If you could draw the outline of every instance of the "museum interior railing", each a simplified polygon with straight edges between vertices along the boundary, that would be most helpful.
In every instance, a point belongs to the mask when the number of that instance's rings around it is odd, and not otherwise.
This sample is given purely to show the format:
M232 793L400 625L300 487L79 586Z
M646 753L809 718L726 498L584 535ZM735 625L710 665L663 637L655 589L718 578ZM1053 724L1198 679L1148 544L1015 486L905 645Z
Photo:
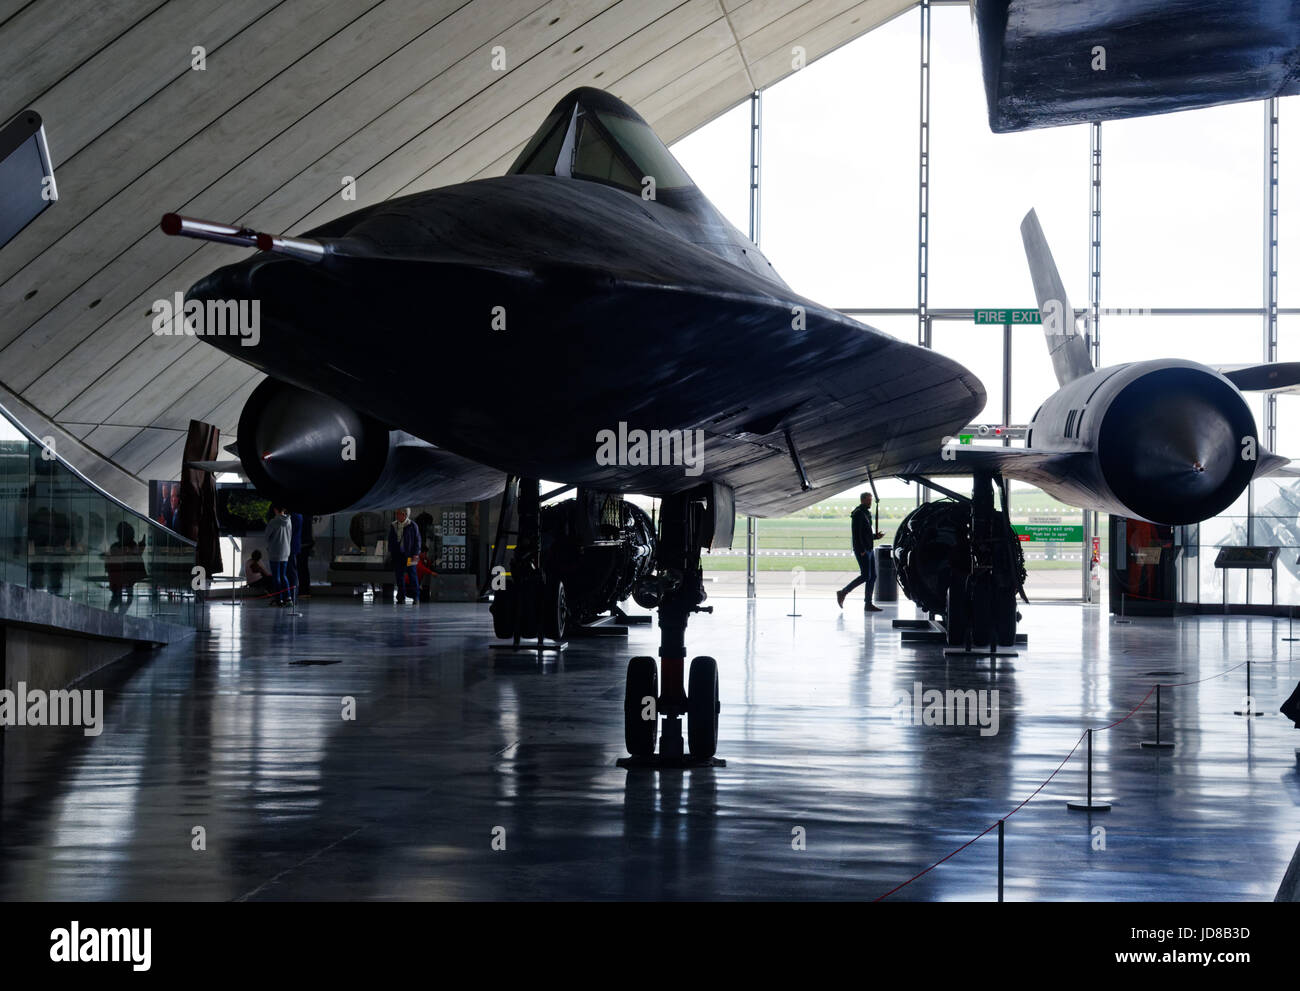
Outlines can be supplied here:
M200 615L191 586L194 543L126 506L85 479L0 405L0 580L55 595L97 609L184 625L196 625Z

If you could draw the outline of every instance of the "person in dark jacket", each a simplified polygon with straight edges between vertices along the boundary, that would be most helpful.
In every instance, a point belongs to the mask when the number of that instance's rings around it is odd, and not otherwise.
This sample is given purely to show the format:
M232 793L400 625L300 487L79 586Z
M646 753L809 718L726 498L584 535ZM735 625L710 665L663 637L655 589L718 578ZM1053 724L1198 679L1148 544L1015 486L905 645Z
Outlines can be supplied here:
M852 547L861 573L835 594L841 609L848 594L859 585L866 584L864 611L882 611L871 602L877 575L873 545L875 540L883 537L883 532L875 530L872 522L871 509L873 498L870 492L860 494L860 503L851 514Z
M411 600L419 604L419 584L416 567L421 547L421 540L418 528L409 516L409 509L398 509L395 514L395 519L388 532L388 547L394 571L397 603L404 603L409 582Z
M105 557L105 566L110 588L110 598L109 611L128 612L132 603L134 584L145 579L147 574L144 566L141 547L134 540L134 529L123 520L116 527L118 540L111 545Z

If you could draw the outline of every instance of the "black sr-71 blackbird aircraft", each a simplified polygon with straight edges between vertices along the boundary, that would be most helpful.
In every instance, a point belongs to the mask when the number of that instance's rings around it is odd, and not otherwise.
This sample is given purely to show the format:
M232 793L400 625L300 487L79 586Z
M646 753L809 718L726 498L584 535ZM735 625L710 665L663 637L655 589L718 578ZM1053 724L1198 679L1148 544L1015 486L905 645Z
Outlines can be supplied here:
M634 597L659 612L660 658L632 658L627 677L626 743L634 758L670 765L714 759L718 721L717 669L711 657L695 657L685 685L686 621L704 606L701 551L730 544L736 510L761 517L789 513L877 475L952 473L945 441L982 410L986 393L971 372L941 355L893 338L791 292L752 242L723 220L637 113L608 93L583 87L560 100L505 176L430 190L361 209L297 237L167 215L164 232L259 248L259 255L211 273L186 298L197 305L259 300L261 324L257 347L228 335L203 338L268 373L241 415L238 452L245 473L265 494L324 513L362 505L461 500L501 490L501 477L518 479L518 538L507 585L492 604L498 632L563 634L568 612L565 581L612 565L596 551L634 533L619 564L635 573ZM944 549L949 580L943 612L957 612L959 638L979 644L1014 632L1017 578L1005 509L994 512L992 492L1004 478L1082 451L1075 422L1058 424L1052 404L1035 441L1060 432L1068 454L992 451L960 466L977 480L961 544ZM1140 459L1165 451L1160 466L1208 472L1223 497L1249 475L1218 464L1219 451L1169 449L1158 416L1153 431L1137 425L1125 432L1123 458ZM546 523L537 480L574 485L590 510ZM657 533L610 503L622 492L660 498ZM1206 401L1193 412L1222 418L1226 438L1254 430L1231 402ZM438 397L398 384L416 358L440 369ZM561 531L569 537L568 569L551 566L547 551ZM1204 483L1186 501L1197 512L1222 500L1203 495ZM1118 507L1129 491L1103 471ZM1117 379L1105 396L1112 406L1126 394ZM1082 494L1096 477L1071 469ZM1166 497L1186 516L1173 478ZM1146 411L1118 404L1115 420ZM681 716L688 716L689 755L682 736ZM1094 414L1087 430L1111 420Z
M926 458L897 472L901 476L973 475L976 483L973 502L960 498L921 505L900 526L894 553L904 591L922 607L945 616L950 642L1010 643L1016 618L1007 598L1019 591L1024 576L1019 547L1010 542L1010 526L1005 512L989 516L988 479L1014 479L1034 484L1068 505L1169 525L1191 524L1213 517L1231 506L1255 477L1293 473L1288 460L1263 450L1243 391L1287 392L1300 386L1300 362L1210 366L1184 359L1156 359L1093 369L1086 336L1078 333L1075 316L1035 211L1031 210L1021 223L1022 238L1059 389L1045 399L1026 428L1025 448L947 446L941 459Z

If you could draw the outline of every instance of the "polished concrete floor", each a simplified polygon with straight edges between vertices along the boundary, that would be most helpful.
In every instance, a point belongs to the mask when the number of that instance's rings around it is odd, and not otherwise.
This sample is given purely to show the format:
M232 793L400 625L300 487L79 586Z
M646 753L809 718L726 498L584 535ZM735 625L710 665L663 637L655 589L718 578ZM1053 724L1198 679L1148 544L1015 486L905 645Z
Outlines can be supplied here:
M720 661L724 768L660 773L620 770L623 678L628 655L655 652L656 630L634 626L628 640L575 640L557 661L488 649L490 620L485 606L452 604L406 606L314 599L294 617L256 604L212 606L212 630L106 675L107 728L95 739L71 730L42 756L9 735L0 841L0 899L873 899L952 852L1022 802L1055 770L1088 725L1103 726L1125 714L1154 684L1211 680L1163 692L1164 734L1178 745L1171 754L1139 748L1154 732L1151 706L1095 739L1095 790L1115 804L1107 814L1069 811L1065 801L1084 796L1083 750L1005 826L1007 899L1272 899L1300 837L1299 732L1274 712L1300 675L1284 622L1260 618L1140 620L1119 627L1095 607L1040 605L1025 609L1030 648L1011 661L945 659L939 646L901 646L888 611L871 616L810 594L792 619L787 598L715 599L716 613L694 620L687 643ZM993 899L996 895L997 838L991 833L891 897L897 899ZM915 725L899 693L925 688L998 691L998 733L969 726ZM1264 718L1232 716L1244 691L1244 668L1216 677L1248 657ZM341 718L345 696L355 699L355 720ZM195 827L203 827L207 849L195 850Z

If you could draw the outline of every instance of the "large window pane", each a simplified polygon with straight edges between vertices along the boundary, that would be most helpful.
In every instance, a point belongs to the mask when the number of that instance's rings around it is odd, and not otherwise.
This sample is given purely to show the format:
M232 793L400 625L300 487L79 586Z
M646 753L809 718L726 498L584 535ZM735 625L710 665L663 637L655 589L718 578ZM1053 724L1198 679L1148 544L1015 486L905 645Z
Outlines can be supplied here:
M1103 300L1109 305L1128 307L1235 307L1260 305L1263 224L1262 183L1264 156L1264 112L1260 103L1245 103L1103 124ZM1214 352L1188 348L1181 353L1212 358Z
M916 306L918 21L915 11L894 20L791 75L763 93L763 251L794 290L830 306Z
M989 127L978 51L966 7L943 7L934 9L932 47L930 238L930 306L958 308L997 308L1034 306L1034 297L1019 230L1023 216L1034 207L1047 235L1073 305L1081 308L1087 301L1089 139L1086 125L1042 129L1013 134L993 134ZM916 74L916 49L912 45L912 74Z
M1127 315L1123 316L1103 316L1101 322L1102 359L1105 365L1164 358L1185 358L1213 366L1222 363L1257 363L1262 357L1263 325L1261 316L1185 316Z
M744 102L676 143L670 149L696 185L733 226L748 235L750 141L751 113L749 100Z

